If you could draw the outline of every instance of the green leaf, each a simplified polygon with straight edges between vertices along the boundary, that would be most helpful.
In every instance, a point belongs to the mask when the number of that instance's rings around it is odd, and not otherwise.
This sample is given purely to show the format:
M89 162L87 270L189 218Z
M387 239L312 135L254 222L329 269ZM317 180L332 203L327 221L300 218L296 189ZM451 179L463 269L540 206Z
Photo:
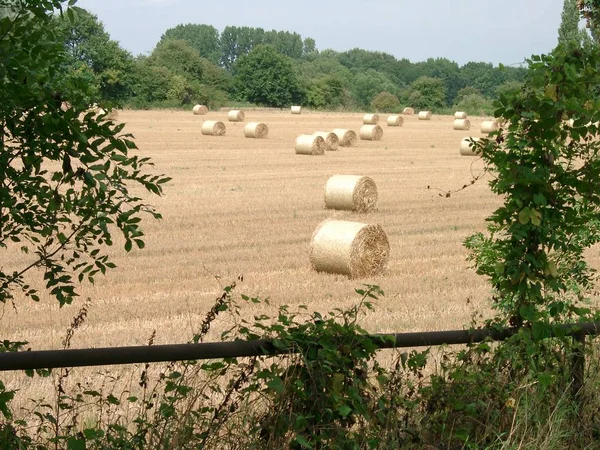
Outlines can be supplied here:
M267 382L267 386L278 394L282 394L284 392L285 388L284 384L281 378L277 377L275 377Z
M300 435L298 435L295 437L295 441L303 447L303 448L312 449L313 447L304 436Z
M338 408L338 413L343 417L347 417L352 411L352 410L349 406L345 405L343 405Z
M523 225L528 224L531 219L531 212L530 208L526 207L520 211L520 212L518 216L518 221Z
M537 211L536 209L532 209L531 212L531 217L530 215L532 225L536 226L540 226L541 222L542 215L541 212Z
M85 439L79 439L74 437L70 437L67 441L67 450L86 450L86 443Z

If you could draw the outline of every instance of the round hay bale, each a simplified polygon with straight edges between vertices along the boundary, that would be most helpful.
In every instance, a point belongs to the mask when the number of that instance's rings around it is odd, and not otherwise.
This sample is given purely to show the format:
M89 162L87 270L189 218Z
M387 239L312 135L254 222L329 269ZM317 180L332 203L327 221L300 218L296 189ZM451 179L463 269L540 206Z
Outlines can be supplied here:
M481 133L490 133L498 130L499 128L498 122L494 120L490 121L483 121L481 125Z
M470 128L470 121L467 119L455 119L453 123L453 129L456 130L469 130Z
M225 135L226 131L226 127L224 123L219 121L205 121L202 125L201 129L201 133L204 135L221 136Z
M205 115L208 111L208 107L207 107L204 105L195 105L192 110L194 115Z
M351 130L345 129L341 129L337 128L332 130L334 134L338 137L339 145L343 147L352 147L356 144L357 140L357 136L355 132Z
M291 109L291 114L301 114L301 106L292 106Z
M410 107L405 107L403 110L403 114L406 115L413 115L414 113L414 109Z
M467 119L467 114L466 112L462 112L458 111L454 113L455 120L456 119Z
M399 115L392 115L387 118L387 125L390 126L395 127L399 127L403 125L404 119Z
M323 155L325 151L326 145L325 140L321 136L313 135L308 135L304 134L297 137L295 145L295 150L296 154L309 155Z
M463 156L477 156L477 153L475 151L472 141L476 142L480 141L480 138L476 137L467 137L462 139L460 147L460 154Z
M378 125L363 125L360 130L359 135L360 135L360 139L364 140L368 140L377 141L381 140L383 136L383 129Z
M377 125L379 122L379 116L376 114L365 114L363 117L363 124L373 125Z
M385 270L389 259L390 249L388 237L380 225L376 225L345 221L333 220L328 220L321 223L313 233L309 254L312 267L317 271L331 273L343 274L353 278L359 278L378 275Z
M378 196L376 184L371 178L365 176L349 175L333 175L328 180L325 187L325 207L329 209L344 210L348 210L367 213L376 207Z
M429 111L420 111L418 114L418 119L421 120L431 120L432 113Z
M262 123L254 122L249 122L244 128L244 134L246 138L250 138L263 139L267 138L268 134L268 128L266 124Z
M321 137L325 140L326 146L325 151L334 151L338 150L339 142L339 138L335 133L326 131L318 131L313 134Z
M245 114L243 111L237 110L230 110L228 114L228 120L231 122L243 122L245 119Z

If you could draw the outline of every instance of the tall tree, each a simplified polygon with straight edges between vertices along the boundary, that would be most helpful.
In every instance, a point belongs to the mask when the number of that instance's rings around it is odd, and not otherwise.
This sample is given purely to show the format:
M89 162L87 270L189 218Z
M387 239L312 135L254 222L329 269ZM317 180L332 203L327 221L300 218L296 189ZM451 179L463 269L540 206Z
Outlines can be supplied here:
M353 85L353 93L359 105L366 108L370 105L374 97L378 94L385 91L395 94L398 90L397 86L383 73L372 69L367 69L367 70L356 75Z
M246 55L256 46L265 43L265 31L261 28L227 26L223 31L221 37L221 65L227 69L230 70L240 56Z
M446 85L442 79L423 76L418 79L411 85L410 104L421 109L433 109L446 106Z
M235 85L239 96L244 100L263 105L279 107L289 106L293 103L302 100L303 94L299 81L289 58L279 53L274 46L266 45L260 45L252 50L248 55L240 57L234 68L234 75Z
M558 40L559 44L567 44L580 46L591 43L591 39L587 32L579 28L580 14L578 0L564 0L563 9L561 16L561 23L558 32Z
M457 95L459 90L465 86L464 80L460 75L460 70L458 64L445 58L429 58L427 61L416 64L422 71L422 75L430 77L442 79L447 88L446 99L446 103L449 105L453 104Z
M72 76L74 72L89 69L97 79L100 94L103 100L119 101L129 96L131 88L133 69L134 65L132 56L115 41L110 38L103 25L96 16L79 7L72 7L72 19L62 16L57 16L55 22L69 58L65 62L66 67L65 76Z
M161 42L167 40L184 40L202 56L215 64L218 64L221 56L220 47L220 36L218 30L214 27L210 25L200 24L193 24L180 24L173 28L168 28L161 38Z
M309 37L310 38L305 38L303 42L303 55L306 56L312 55L318 53L315 40L314 39Z
M199 53L184 40L165 40L159 42L148 59L148 63L160 66L164 66L174 73L195 80L200 81L203 75L203 68L204 64Z

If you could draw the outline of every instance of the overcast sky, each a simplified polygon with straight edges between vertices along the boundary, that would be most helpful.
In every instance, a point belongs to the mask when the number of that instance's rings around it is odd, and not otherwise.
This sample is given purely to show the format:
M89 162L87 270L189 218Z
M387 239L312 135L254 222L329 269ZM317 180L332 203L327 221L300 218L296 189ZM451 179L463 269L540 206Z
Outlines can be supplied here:
M472 60L508 64L517 63L534 54L546 53L556 45L563 0L302 0L298 1L276 0L79 0L77 4L97 15L113 39L135 55L150 53L166 29L182 23L212 24L221 32L226 25L249 26L297 32L304 37L314 37L319 50L330 48L339 51L357 48L387 52L399 58L407 58L414 62L433 57L444 57L462 64Z

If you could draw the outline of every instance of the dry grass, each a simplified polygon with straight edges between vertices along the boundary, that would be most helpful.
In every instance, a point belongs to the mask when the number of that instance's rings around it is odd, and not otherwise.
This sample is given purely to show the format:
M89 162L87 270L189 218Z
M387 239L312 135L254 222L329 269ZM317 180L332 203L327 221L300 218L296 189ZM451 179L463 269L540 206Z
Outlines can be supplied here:
M436 116L429 122L420 122L416 116L405 116L404 127L387 129L382 141L359 141L356 148L343 148L319 158L303 158L293 154L294 139L300 134L321 128L351 128L361 121L361 114L306 113L299 117L286 112L248 112L249 120L269 123L269 140L244 139L244 123L229 123L227 135L219 139L201 135L199 120L188 112L158 111L122 111L119 118L128 124L125 131L134 133L142 154L153 157L156 173L165 173L174 178L163 198L152 199L165 219L146 223L146 249L128 254L116 247L112 253L119 268L98 279L95 286L83 285L81 295L93 299L87 321L72 339L72 348L144 344L154 329L157 333L156 343L175 343L188 341L222 287L241 273L245 278L238 291L270 298L274 309L278 304L301 305L321 311L353 304L358 300L354 290L363 283L379 284L387 295L378 302L377 311L364 319L363 325L372 332L397 332L461 328L475 309L486 311L489 290L485 280L468 267L462 242L471 233L484 229L484 219L499 204L484 181L446 199L426 186L447 190L460 187L481 171L481 160L461 157L457 150L463 137L452 130L453 116ZM368 222L381 224L390 239L391 253L387 271L383 275L362 280L350 280L347 276L318 273L311 270L308 251L314 228L326 218L354 221L366 221L359 213L323 209L323 189L329 177L336 173L359 173L376 179L379 195L378 210L368 215ZM16 298L17 311L6 304L0 323L4 339L30 341L34 349L60 349L65 329L83 301L60 310L55 302L45 296L39 304ZM10 387L21 387L24 399L51 393L47 381L16 374L10 376ZM27 258L15 252L3 268L22 267ZM99 370L95 368L74 370L73 376L88 378ZM248 318L266 309L264 305L246 307ZM225 120L227 112L208 112L207 119ZM473 130L480 130L481 118L472 118ZM590 253L597 262L597 250Z

